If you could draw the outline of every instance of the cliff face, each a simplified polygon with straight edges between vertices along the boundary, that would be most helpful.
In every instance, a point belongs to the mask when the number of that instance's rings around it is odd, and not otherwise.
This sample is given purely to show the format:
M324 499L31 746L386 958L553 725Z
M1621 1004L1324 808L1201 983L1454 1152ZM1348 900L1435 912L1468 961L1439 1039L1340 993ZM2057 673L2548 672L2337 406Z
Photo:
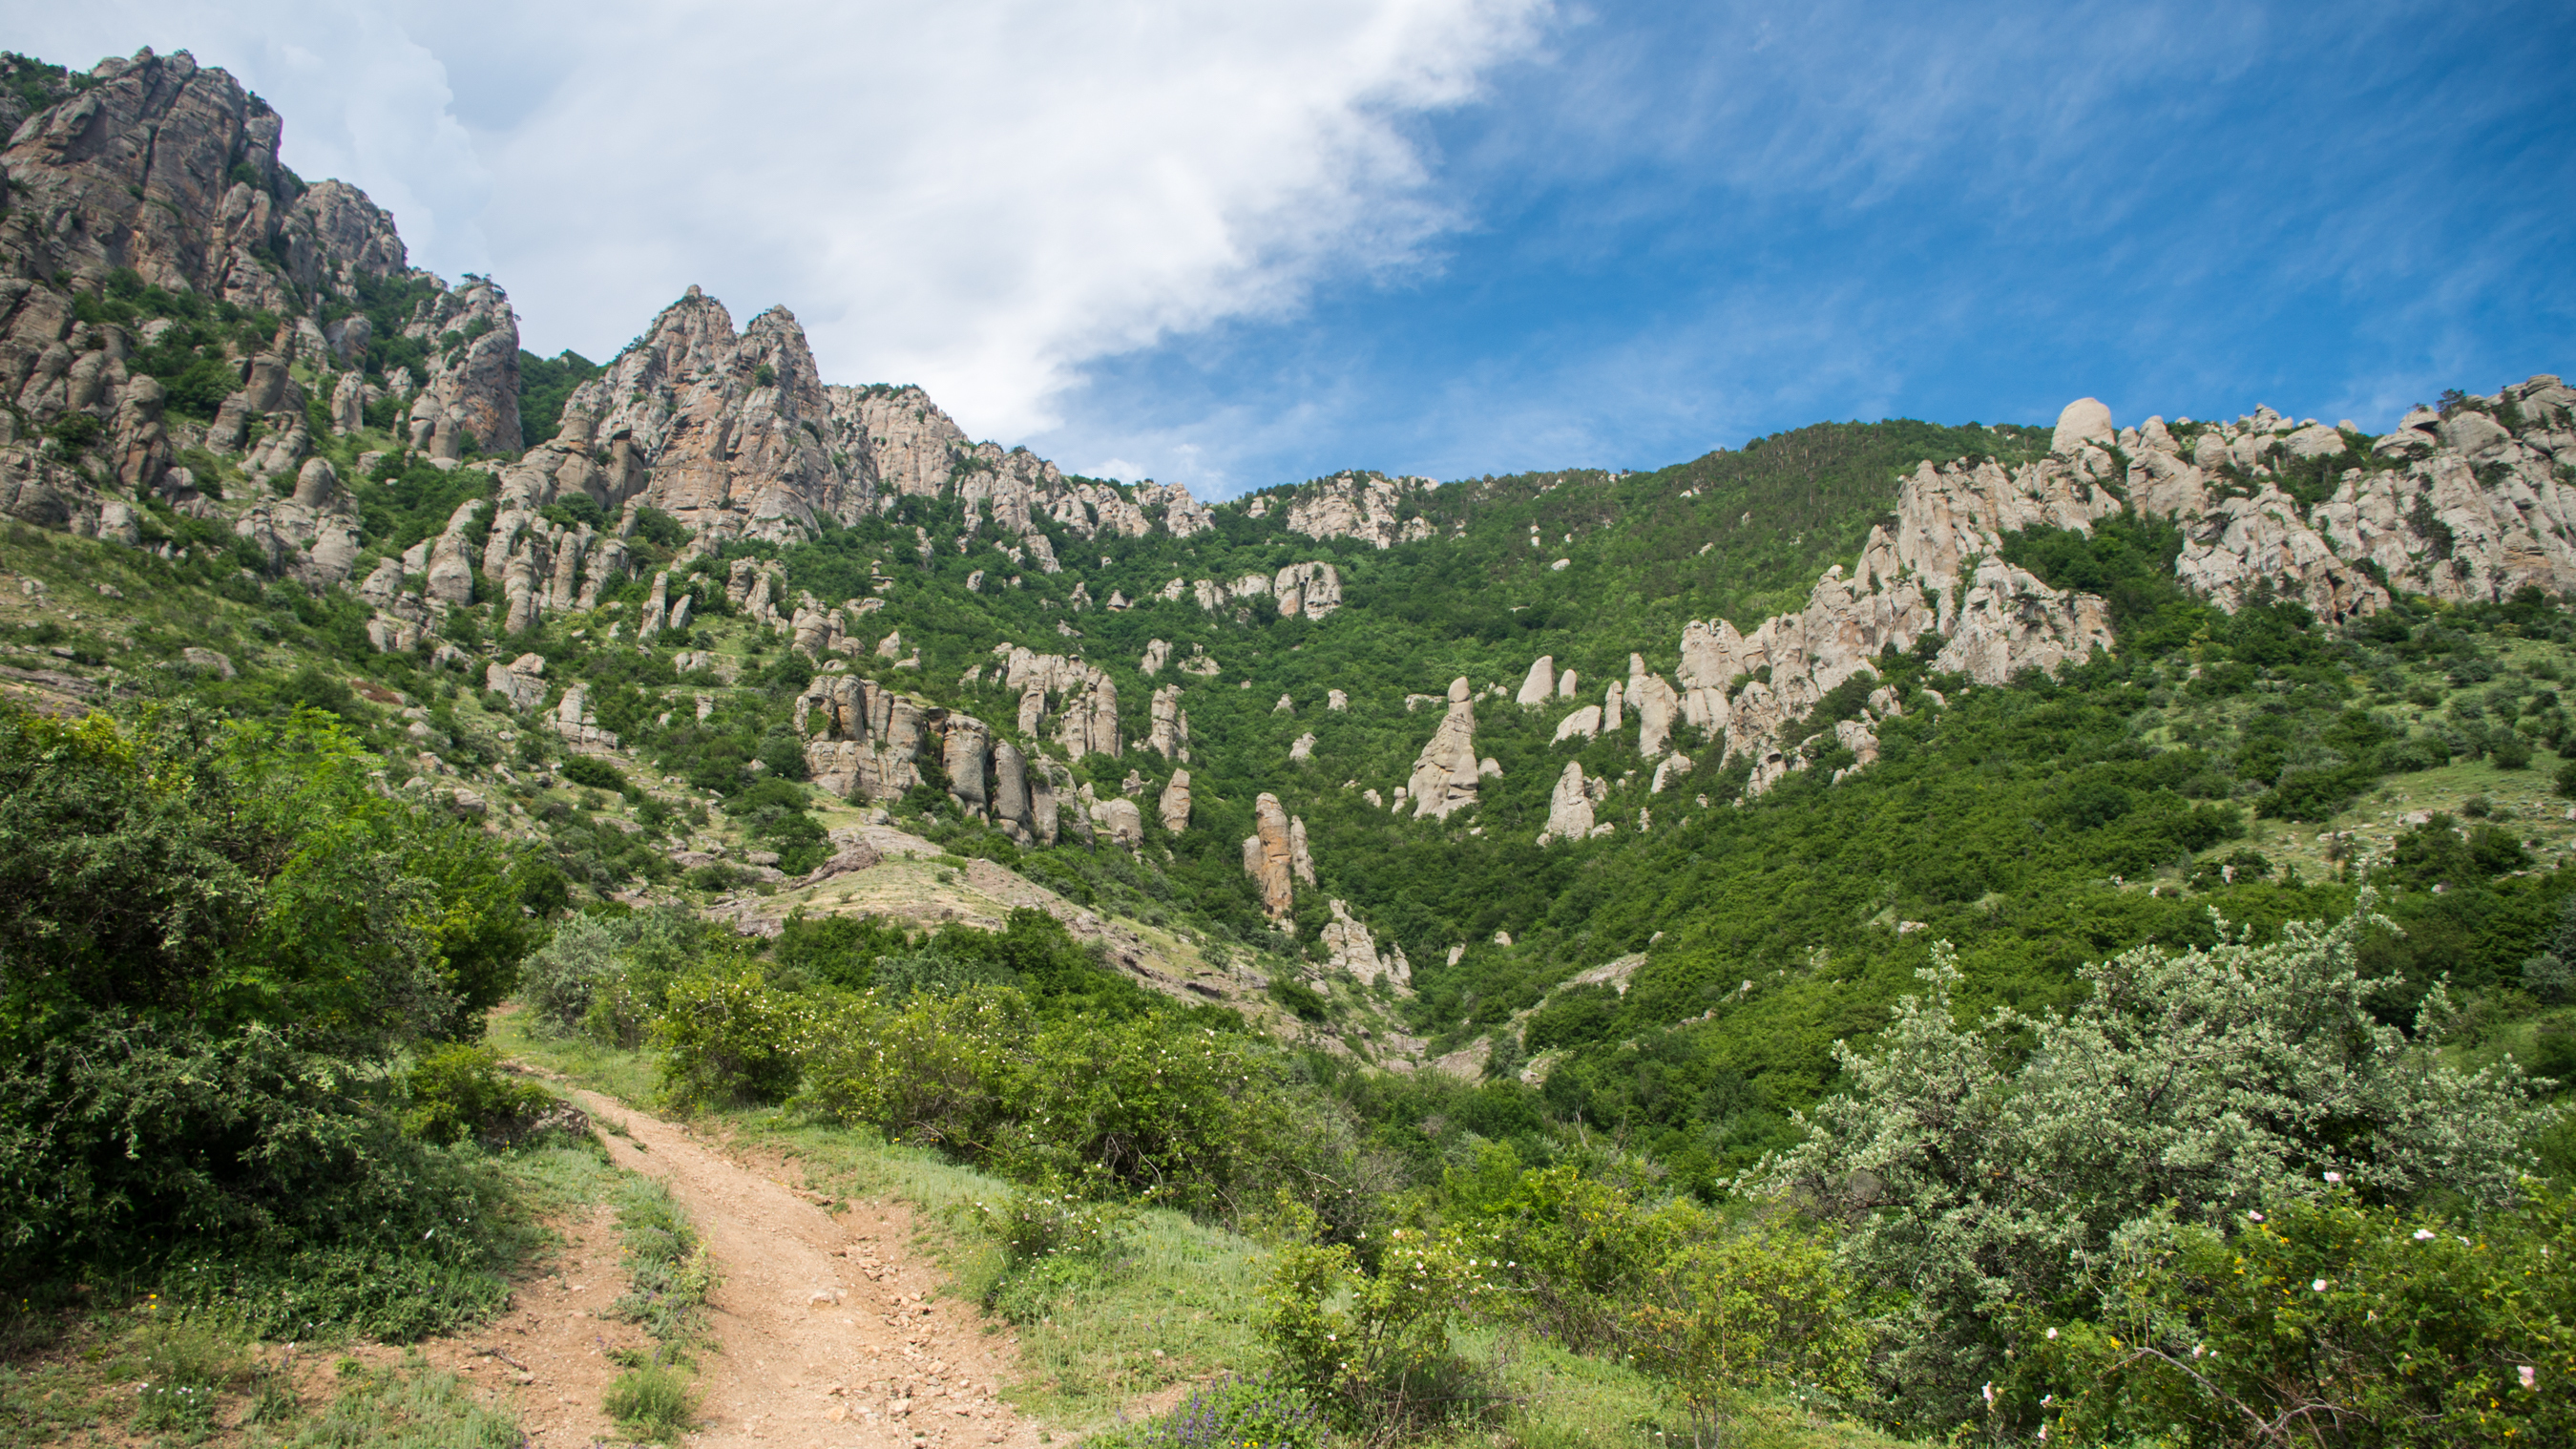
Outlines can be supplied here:
M1610 685L1601 704L1578 706L1558 724L1558 744L1621 729L1623 707L1640 714L1639 755L1654 761L1668 748L1670 695L1684 723L1725 738L1724 759L1751 758L1755 794L1809 760L1784 748L1780 733L1887 648L1908 649L1928 633L1942 640L1935 666L1995 686L2028 669L2048 670L2114 644L2107 603L2086 593L2058 591L2000 557L2006 535L2038 526L2089 535L2102 519L2132 511L2178 522L2185 537L2175 576L2231 613L2261 592L2298 600L2326 623L2348 623L2388 605L2391 586L2449 601L2503 600L2528 587L2559 595L2576 589L2576 491L2565 480L2576 467L2576 392L2546 374L2456 406L2448 417L2423 409L2377 440L2261 409L2227 423L2168 425L2161 417L2115 432L2108 408L2087 398L2064 409L2048 457L2007 470L1989 459L1920 464L1898 489L1893 527L1872 528L1854 572L1828 568L1801 611L1769 618L1747 635L1723 619L1688 624L1678 644L1677 690L1635 659L1627 683ZM1846 720L1854 731L1820 739L1852 749L1859 769L1876 757L1867 723ZM1552 659L1534 662L1519 697L1534 706L1553 690ZM1868 719L1883 719L1898 703L1873 697Z
M765 311L738 335L724 306L693 287L655 319L641 343L619 355L602 375L579 388L565 406L565 439L626 444L647 478L642 496L704 536L777 540L807 534L823 520L848 521L875 496L874 455L835 449L835 412L800 326L784 307Z
M388 395L405 404L404 440L426 454L453 462L470 446L513 451L520 445L516 323L502 291L485 280L455 290L409 267L392 219L357 190L332 180L308 185L278 162L282 120L222 70L145 50L70 80L67 97L21 118L0 157L9 208L0 218L0 387L17 410L0 429L0 514L92 535L131 539L139 500L156 494L185 512L223 516L263 550L292 552L290 571L312 583L340 582L355 547L317 546L314 519L216 510L192 473L173 464L180 447L204 447L257 481L297 478L314 448L307 401L327 399L343 426ZM395 332L420 344L420 370L368 378L361 372L373 326L358 306L369 283L405 282L422 295ZM191 361L215 368L220 404L191 416L173 409L169 386ZM177 312L138 311L127 299L155 289ZM190 375L192 401L207 402L203 367Z

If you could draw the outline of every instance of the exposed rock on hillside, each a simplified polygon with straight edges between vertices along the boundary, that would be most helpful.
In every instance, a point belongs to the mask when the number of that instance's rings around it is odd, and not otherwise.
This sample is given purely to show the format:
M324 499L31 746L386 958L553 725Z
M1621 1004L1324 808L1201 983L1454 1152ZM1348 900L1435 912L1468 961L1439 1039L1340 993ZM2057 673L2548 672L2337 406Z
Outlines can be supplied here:
M1187 828L1192 806L1191 778L1188 770L1180 770L1175 772L1158 798L1158 818L1166 833L1179 834Z
M1607 796L1607 781L1587 780L1578 762L1569 761L1551 793L1548 821L1536 840L1542 846L1553 840L1578 840L1609 831L1611 827L1595 825L1595 804Z
M1292 932L1293 893L1297 848L1291 837L1292 823L1276 795L1264 792L1256 798L1255 834L1246 838L1242 848L1244 871L1254 879L1262 895L1264 910L1273 922Z
M1541 704L1555 693L1556 687L1553 656L1541 656L1530 668L1515 698L1516 703L1525 707Z
M1414 805L1413 816L1445 819L1454 812L1475 804L1479 769L1473 738L1475 723L1469 681L1461 676L1449 686L1447 711L1436 731L1420 752L1406 788Z
M1157 689L1151 699L1149 732L1147 746L1168 760L1187 762L1189 758L1189 726L1187 714L1179 707L1180 687L1176 684Z
M1374 473L1343 473L1309 486L1287 502L1286 525L1293 532L1319 539L1346 537L1368 541L1381 551L1399 542L1414 542L1431 537L1432 526L1422 517L1405 518L1401 514L1407 497L1435 486L1426 478L1389 479ZM1267 498L1255 501L1256 517L1266 512Z
M1350 913L1344 900L1328 900L1330 919L1318 935L1327 952L1325 967L1328 971L1346 971L1363 983L1375 982L1382 976L1392 988L1410 993L1410 966L1400 946L1392 944L1382 953L1367 927Z

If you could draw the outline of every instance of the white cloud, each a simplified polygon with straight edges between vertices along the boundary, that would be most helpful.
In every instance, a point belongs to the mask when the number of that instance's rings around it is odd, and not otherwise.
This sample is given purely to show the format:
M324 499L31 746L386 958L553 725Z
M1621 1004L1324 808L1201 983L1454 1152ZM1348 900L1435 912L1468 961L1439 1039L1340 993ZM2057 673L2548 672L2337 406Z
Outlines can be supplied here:
M565 66L540 103L485 143L497 182L488 222L498 266L540 331L611 347L692 281L744 313L784 301L805 321L830 376L922 382L977 432L1015 438L1055 422L1049 403L1084 361L1230 316L1290 308L1321 271L1403 264L1447 219L1424 199L1425 160L1404 129L1408 118L1470 97L1479 70L1529 35L1532 0L1307 0L1294 4L873 3L819 7L657 0L567 44L547 27L499 27L506 51L562 54Z
M606 355L693 282L747 316L783 302L805 322L829 378L923 382L975 433L1015 438L1057 422L1050 404L1086 361L1232 316L1281 314L1321 275L1408 265L1451 220L1430 198L1417 118L1473 98L1482 71L1531 43L1546 0L1295 0L1291 3L1022 0L726 3L648 0L610 10L479 0L445 4L99 3L12 21L21 45L76 62L148 43L228 66L287 114L289 162L308 175L342 175L394 209L421 265L488 271L512 291L532 345Z

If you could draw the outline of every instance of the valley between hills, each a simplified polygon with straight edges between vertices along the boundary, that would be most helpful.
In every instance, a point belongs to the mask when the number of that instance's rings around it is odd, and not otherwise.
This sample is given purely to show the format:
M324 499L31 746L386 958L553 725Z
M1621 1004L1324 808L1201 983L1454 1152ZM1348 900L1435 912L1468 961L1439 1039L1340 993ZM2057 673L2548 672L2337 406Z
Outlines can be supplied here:
M416 270L389 213L279 162L282 118L223 71L148 51L83 70L0 60L0 1036L1 1443L1102 1443L2160 1443L2533 1443L2573 1433L2567 1087L2576 1065L2576 390L2549 374L2430 397L2387 433L2276 413L2123 419L2088 397L2034 423L1821 422L1643 473L1584 469L1436 481L1356 469L1211 502L974 440L919 387L826 381L786 306L744 321L692 285L608 360L527 353L502 282Z

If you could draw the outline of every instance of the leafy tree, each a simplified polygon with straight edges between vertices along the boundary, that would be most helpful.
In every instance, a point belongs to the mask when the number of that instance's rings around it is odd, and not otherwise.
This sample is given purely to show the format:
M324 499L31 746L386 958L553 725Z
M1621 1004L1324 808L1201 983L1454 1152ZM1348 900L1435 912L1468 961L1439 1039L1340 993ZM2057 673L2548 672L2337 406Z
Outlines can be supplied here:
M307 711L283 720L224 722L191 707L160 707L128 719L49 720L0 703L0 1273L32 1285L92 1263L124 1271L215 1258L223 1271L188 1277L191 1294L255 1304L254 1323L329 1321L406 1334L428 1331L488 1303L498 1288L490 1184L469 1168L401 1136L379 1088L404 1049L467 1025L464 1009L506 990L520 916L507 855L375 790L367 758L337 724Z
M2193 1226L2128 1253L2096 1321L2026 1319L1998 1425L2073 1444L2152 1442L2185 1446L2324 1444L2379 1446L2566 1443L2576 1433L2576 1278L2564 1266L2576 1251L2576 1220L2563 1196L2537 1189L2513 1208L2464 1221L2376 1204L2346 1188L2249 1211L2221 1226Z
M2293 924L2267 946L2222 926L2218 945L2178 953L2148 946L2083 970L2092 996L2061 1014L1998 1009L1980 1026L1963 1030L1952 1017L1959 972L1945 948L1923 975L1929 991L1905 1000L1877 1058L1839 1048L1848 1088L1809 1114L1810 1138L1768 1164L1759 1179L1849 1227L1841 1257L1868 1292L1904 1296L1882 1363L1892 1418L1919 1427L1955 1425L1982 1410L1978 1385L2002 1372L2002 1316L2043 1304L2068 1315L2085 1314L2113 1282L2122 1234L2154 1221L2215 1226L2254 1208L2314 1195L2329 1171L2378 1199L2447 1192L2484 1207L2513 1201L2525 1138L2545 1116L2528 1105L2529 1087L2510 1063L2470 1075L2419 1061L2407 1036L2375 1018L2372 997L2390 984L2360 971L2356 946L2374 922L2369 898L2336 925ZM2445 1001L2435 990L2418 1034L2436 1035Z

